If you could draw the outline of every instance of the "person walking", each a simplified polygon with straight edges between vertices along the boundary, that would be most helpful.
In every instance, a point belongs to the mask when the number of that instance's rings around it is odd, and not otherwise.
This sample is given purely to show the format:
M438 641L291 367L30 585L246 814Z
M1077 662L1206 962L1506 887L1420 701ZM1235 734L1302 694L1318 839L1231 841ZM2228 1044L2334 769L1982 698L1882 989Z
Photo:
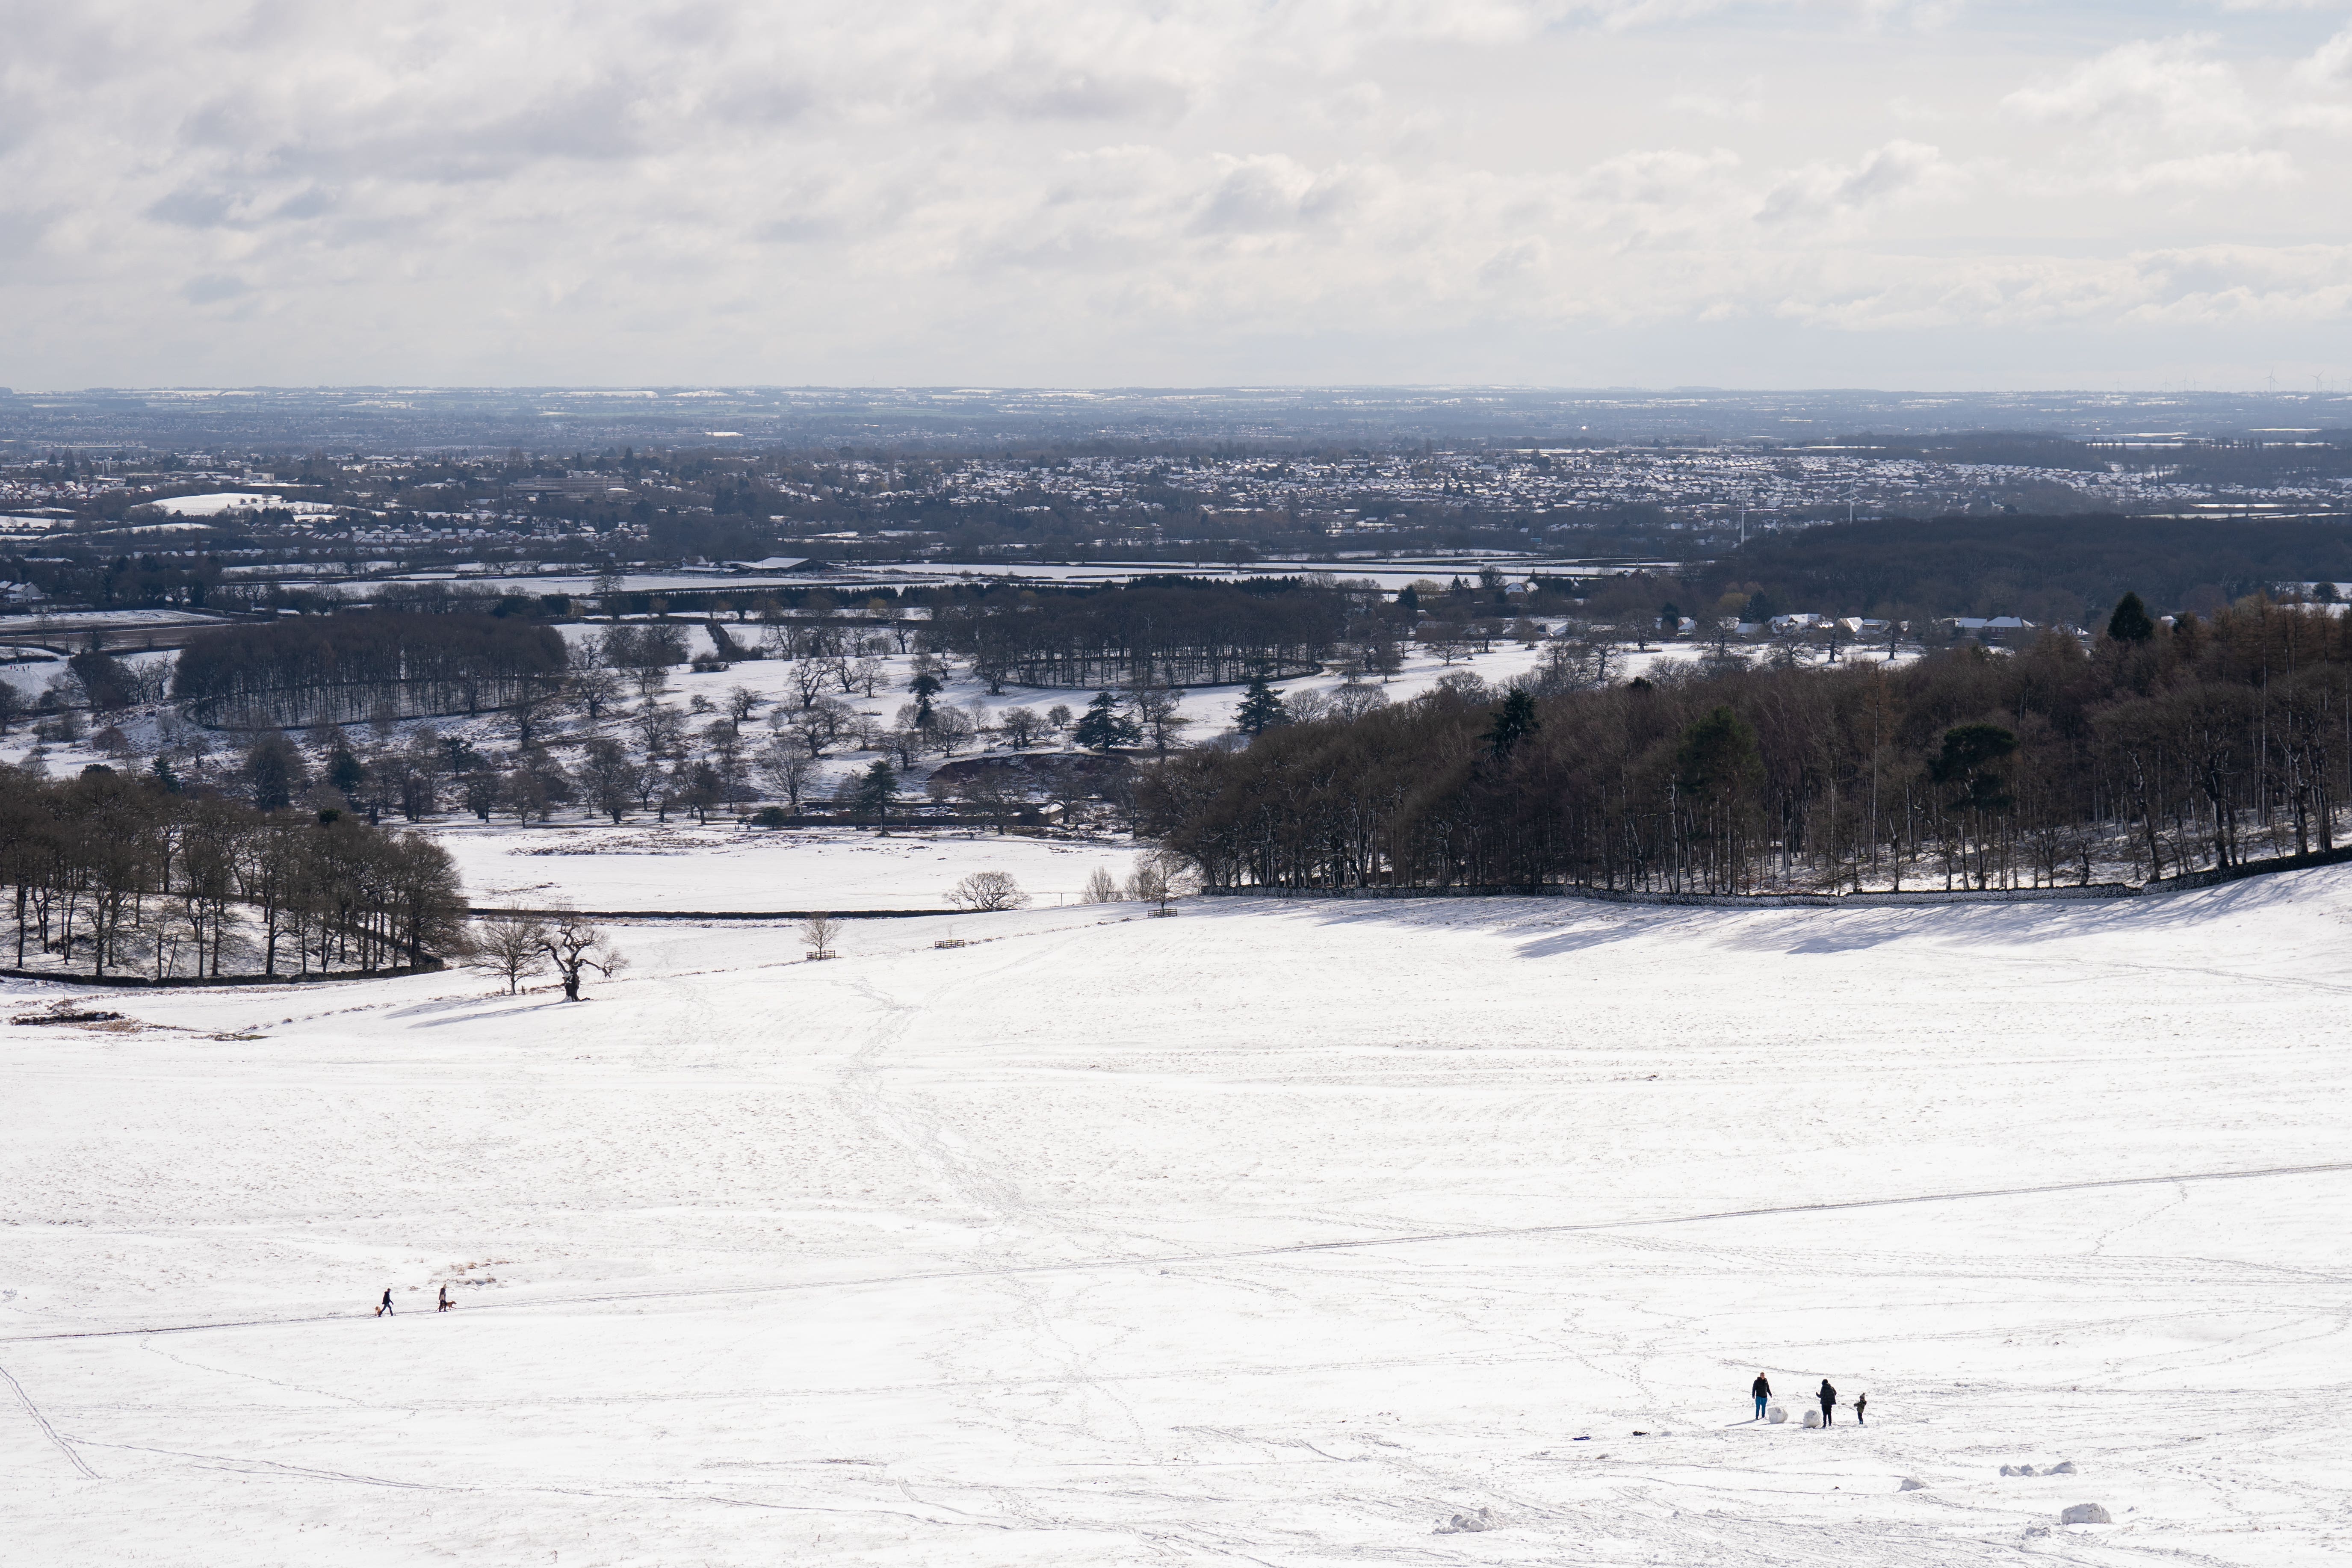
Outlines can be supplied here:
M1822 1409L1822 1426L1826 1429L1832 1425L1832 1415L1837 1397L1835 1389L1825 1377L1819 1389L1819 1397Z
M447 1311L454 1305L448 1294L446 1286L444 1282L440 1287L436 1312Z
M379 1305L374 1315L379 1317L388 1315L393 1315L394 1308L392 1290L388 1287L383 1292Z
M1857 1425L1866 1425L1864 1418L1868 1395L1864 1393L1858 1395L1853 1405L1854 1416Z
M1765 1418L1769 1401L1771 1395L1771 1390L1768 1379L1759 1373L1755 1379L1751 1388L1755 1407L1755 1420L1761 1421Z

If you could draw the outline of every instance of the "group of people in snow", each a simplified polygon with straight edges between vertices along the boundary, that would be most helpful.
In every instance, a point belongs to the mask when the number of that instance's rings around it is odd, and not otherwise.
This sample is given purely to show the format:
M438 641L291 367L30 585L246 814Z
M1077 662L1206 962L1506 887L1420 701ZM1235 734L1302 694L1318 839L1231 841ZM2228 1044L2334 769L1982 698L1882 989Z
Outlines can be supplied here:
M393 1291L388 1287L383 1292L373 1315L379 1317L394 1315ZM439 1289L436 1312L452 1310L454 1304L445 1282Z
M1759 1372L1750 1388L1755 1405L1755 1421L1765 1420L1772 1392L1768 1378ZM1838 1402L1838 1393L1828 1379L1822 1380L1817 1394L1821 1406L1821 1427L1831 1426L1832 1412ZM1856 1425L1866 1425L1867 1393L1856 1396L1852 1406Z

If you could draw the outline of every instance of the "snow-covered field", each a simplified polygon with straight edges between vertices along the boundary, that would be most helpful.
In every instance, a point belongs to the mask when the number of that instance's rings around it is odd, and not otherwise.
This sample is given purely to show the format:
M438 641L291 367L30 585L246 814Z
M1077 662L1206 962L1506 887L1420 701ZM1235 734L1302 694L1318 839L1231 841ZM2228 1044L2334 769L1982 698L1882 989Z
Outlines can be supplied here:
M104 996L139 1025L0 1028L6 1244L0 1247L0 1562L11 1564L1540 1563L2311 1563L2352 1549L2347 1342L2349 869L2111 905L1726 913L1522 901L1368 904L1195 900L1167 921L1117 905L851 924L836 963L803 963L789 925L623 927L633 966L576 1007L459 974L318 988ZM1822 1376L1871 1401L1868 1428L1752 1425L1746 1388L1760 1369L1794 1412ZM2059 1527L2075 1502L2104 1504L2112 1526ZM1433 1533L1479 1509L1493 1530ZM54 990L10 982L17 1010Z
M652 823L540 826L454 825L436 830L435 838L452 854L473 903L490 908L537 907L562 899L583 910L645 911L833 910L948 909L948 890L972 870L1005 870L1039 904L1076 902L1091 871L1102 867L1124 882L1136 865L1136 848L1123 838L1031 837L1015 834L901 832L883 834L847 828L773 831L686 819L664 826Z

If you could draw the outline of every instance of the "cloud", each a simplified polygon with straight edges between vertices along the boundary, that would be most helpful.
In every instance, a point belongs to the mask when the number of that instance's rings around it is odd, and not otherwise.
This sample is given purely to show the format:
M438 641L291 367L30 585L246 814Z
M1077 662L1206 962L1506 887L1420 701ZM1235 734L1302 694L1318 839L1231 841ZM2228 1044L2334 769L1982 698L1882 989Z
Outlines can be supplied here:
M2352 131L2352 31L2297 58L2212 12L2208 33L2135 40L2111 11L2053 0L2049 37L2095 36L2081 59L2021 71L1995 22L1858 0L920 0L856 11L808 0L691 0L654 9L549 1L81 0L70 6L0 0L12 44L0 67L0 350L22 384L159 381L1239 379L1306 374L1317 344L1344 342L1403 380L1447 363L1507 367L1532 332L1709 326L1727 344L1771 321L1845 335L1899 330L2007 333L2022 366L2044 353L2036 324L2077 321L2155 332L2192 319L2276 321L2332 308L2326 281L2235 242L2245 233L2299 234L2352 194L2328 137ZM1967 42L1924 72L1909 28L1934 24Z
M2301 176L2291 157L2283 151L2273 149L2208 153L2161 161L2118 173L2115 187L2129 194L2168 188L2215 191L2241 191L2254 187L2282 187L2296 184Z
M1961 178L1935 146L1898 139L1884 144L1850 167L1816 163L1784 175L1767 192L1756 215L1766 225L1846 216L1876 206L1949 189Z
M2309 57L2296 64L2294 74L2298 83L2315 88L2338 87L2352 83L2352 27L2347 27L2328 39Z

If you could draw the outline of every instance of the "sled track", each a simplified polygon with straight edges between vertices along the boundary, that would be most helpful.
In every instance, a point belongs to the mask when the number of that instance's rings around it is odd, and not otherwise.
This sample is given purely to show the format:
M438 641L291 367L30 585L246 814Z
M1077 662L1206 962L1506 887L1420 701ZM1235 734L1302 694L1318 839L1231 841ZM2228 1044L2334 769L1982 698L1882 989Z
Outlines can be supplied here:
M77 1450L74 1445L58 1433L46 1415L32 1400L16 1378L4 1367L0 1367L0 1380L5 1380L24 1409L48 1440L61 1452L81 1476L89 1479L99 1479L97 1474Z
M2133 1177L1714 1211L1687 1215L1564 1224L1410 1233L1210 1252L1162 1254L1034 1264L929 1270L903 1274L697 1289L546 1296L468 1305L466 1312L842 1289L950 1279L1090 1272L1108 1269L1242 1262L1264 1258L1449 1242L1612 1232L1663 1226L1964 1201L2023 1197L2186 1183L2265 1179L2352 1172L2352 1161L2248 1170L2165 1173ZM0 1345L354 1321L370 1315L354 1311L156 1326L0 1336Z

